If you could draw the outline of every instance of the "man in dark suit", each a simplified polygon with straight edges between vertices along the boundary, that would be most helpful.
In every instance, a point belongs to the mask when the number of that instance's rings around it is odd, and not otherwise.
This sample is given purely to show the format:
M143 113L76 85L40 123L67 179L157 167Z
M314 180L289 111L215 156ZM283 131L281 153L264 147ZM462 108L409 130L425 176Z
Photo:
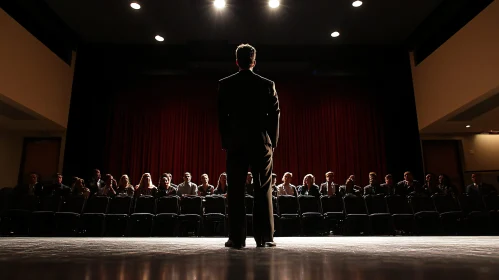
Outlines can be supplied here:
M101 173L99 169L94 169L93 172L92 176L87 182L87 187L90 191L90 195L92 195L96 194L101 187L105 185L105 183L101 178Z
M330 171L329 171L325 174L326 180L326 182L322 183L320 187L321 195L333 196L334 195L339 195L339 190L340 186L334 183L334 172Z
M481 174L477 173L472 173L471 177L473 184L467 186L466 189L466 194L469 196L486 196L492 194L496 194L496 189L491 185L483 182L482 179Z
M44 186L44 187L43 191L46 196L50 196L52 195L54 196L65 197L69 196L71 192L71 187L67 186L62 183L63 179L63 177L61 173L56 173L53 178L54 179L53 184L48 186Z
M228 247L240 248L245 246L246 232L245 207L244 201L245 193L245 182L249 166L254 176L253 232L258 247L275 246L273 240L274 226L273 222L271 178L273 163L273 151L278 142L280 109L274 82L255 74L252 70L256 62L256 49L250 45L244 44L239 46L236 51L236 63L239 68L239 72L219 81L218 113L219 117L219 126L222 142L222 147L227 153L227 167L228 193L229 241L224 245Z
M43 190L43 185L39 182L38 181L39 177L38 174L34 173L30 173L29 176L29 183L16 186L14 189L14 193L16 197L21 197L30 195L31 196L42 196L44 195Z

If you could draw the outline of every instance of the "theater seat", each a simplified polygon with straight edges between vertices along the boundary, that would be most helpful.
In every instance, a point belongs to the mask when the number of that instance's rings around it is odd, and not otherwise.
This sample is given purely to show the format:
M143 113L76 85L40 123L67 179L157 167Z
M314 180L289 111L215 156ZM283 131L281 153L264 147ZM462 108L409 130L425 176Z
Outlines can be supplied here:
M384 198L387 202L388 210L391 215L393 220L394 228L397 234L414 234L414 216L412 212L412 208L410 206L406 197L401 196L397 195L387 196Z
M250 195L245 195L245 201L246 221L246 231L248 236L253 236L253 213L254 197Z
M162 197L157 200L157 213L155 217L153 235L156 236L176 236L178 232L178 218L180 203L180 198L177 196L172 196L170 197Z
M440 217L435 207L431 198L424 196L413 196L409 198L411 206L413 210L416 228L418 234L422 235L426 235L441 234Z
M55 214L59 209L61 201L61 197L57 196L49 196L40 198L37 211L32 212L30 220L29 236L52 236L55 232L56 225Z
M101 196L93 196L87 200L86 204L84 208L83 213L80 218L80 231L83 236L92 237L100 237L104 235L105 229L105 216L107 212L109 203L109 198Z
M128 218L133 200L131 197L118 196L110 199L108 212L107 213L105 219L106 228L105 232L105 236L112 237L124 237L127 233Z
M201 232L202 224L202 201L201 197L195 196L186 196L181 198L180 204L179 227L179 236L188 236L192 234L196 236L200 236Z
M2 235L25 236L29 234L30 217L33 210L35 209L38 202L38 197L32 196L14 197L14 194L11 194L9 203L6 210L1 214L0 231Z
M134 213L130 216L129 221L129 235L135 237L147 237L151 236L152 231L154 223L154 216L156 212L156 201L154 197L150 196L141 196L136 199L135 204Z
M343 199L344 208L346 217L345 222L344 235L357 235L359 234L366 235L369 233L369 219L365 205L364 199L361 197L347 195Z
M280 228L280 221L278 205L277 197L273 196L272 199L273 212L274 228L274 236L281 236Z
M458 196L459 204L465 218L465 230L466 234L477 235L483 235L491 233L489 226L490 217L490 213L485 210L485 205L480 197L472 196L467 196L466 194L462 194Z
M321 204L326 225L327 230L331 233L335 234L339 234L343 231L341 229L345 218L343 202L342 197L334 195L335 196L321 196Z
M325 231L324 228L324 218L321 212L322 212L320 203L320 199L313 196L300 195L298 198L300 212L302 235L311 235L315 236L319 235L323 235Z
M65 236L70 237L79 235L79 228L80 216L83 210L86 200L83 196L75 196L73 197L69 197L62 200L59 211L55 213L55 225L56 223L55 234L57 236Z
M461 210L457 201L451 196L445 196L434 195L432 198L436 209L440 216L441 226L442 224L442 230L444 234L452 234L454 235L463 233L463 224L464 216Z
M214 195L204 197L203 206L204 204L203 225L203 231L205 236L225 236L227 231L226 227L225 198L222 196Z
M376 235L394 235L395 233L392 216L389 212L386 201L384 195L368 195L363 197L364 199L369 217L370 220L371 234Z
M281 228L280 229L282 236L298 236L301 232L299 203L297 197L294 196L284 195L282 196L278 196L278 203L280 219Z

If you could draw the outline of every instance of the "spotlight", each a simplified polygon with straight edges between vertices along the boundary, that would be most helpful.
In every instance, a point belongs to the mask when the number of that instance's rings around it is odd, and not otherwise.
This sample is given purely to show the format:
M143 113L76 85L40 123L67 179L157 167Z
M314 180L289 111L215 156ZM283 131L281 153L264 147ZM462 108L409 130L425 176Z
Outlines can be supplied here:
M269 7L274 9L278 7L279 7L280 3L280 1L278 0L269 0Z
M136 10L140 9L141 7L141 5L140 4L136 2L133 2L130 4L131 8L132 8Z
M470 125L466 125L466 128L470 128L472 126Z
M213 2L215 7L218 9L223 9L226 5L226 1L224 0L216 0Z
M331 37L335 38L340 36L340 33L337 31L333 31L335 32L331 33Z
M162 36L158 35L157 36L156 34L155 39L160 42L164 41L164 38Z
M356 2L355 0L352 4L353 7L358 7L362 6L363 2L358 0Z

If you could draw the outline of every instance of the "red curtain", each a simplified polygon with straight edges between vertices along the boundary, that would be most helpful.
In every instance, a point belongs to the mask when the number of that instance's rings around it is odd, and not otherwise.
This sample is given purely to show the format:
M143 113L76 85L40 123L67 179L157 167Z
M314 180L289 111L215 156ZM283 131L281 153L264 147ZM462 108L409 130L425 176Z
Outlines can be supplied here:
M127 173L135 185L143 172L150 172L156 184L161 172L173 173L173 182L179 184L185 171L191 172L194 180L197 184L202 173L207 173L214 186L220 173L225 171L225 154L221 149L216 113L217 79L190 77L147 77L131 79L115 92L115 100L109 109L110 118L107 127L105 169L116 176ZM312 173L316 178L316 183L324 182L324 173L329 170L336 172L336 183L343 184L349 174L355 174L360 185L367 184L368 172L373 171L385 174L385 159L383 135L383 123L380 117L380 105L376 98L375 88L366 81L348 78L312 77L274 78L281 105L281 121L279 142L274 154L274 171L278 176L278 182L285 171L293 172L293 184L300 185L305 174Z

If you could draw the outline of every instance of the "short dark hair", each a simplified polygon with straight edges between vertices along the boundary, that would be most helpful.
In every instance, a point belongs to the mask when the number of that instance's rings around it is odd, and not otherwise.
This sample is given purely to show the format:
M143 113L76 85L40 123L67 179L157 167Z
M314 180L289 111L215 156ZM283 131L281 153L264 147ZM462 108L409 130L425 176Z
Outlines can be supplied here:
M55 173L54 176L54 178L58 178L59 176L63 177L64 176L60 173Z
M387 179L389 179L393 178L392 174L388 174L384 177Z
M277 174L276 173L272 173L271 177L272 175L272 178L277 178Z
M236 52L236 57L238 64L241 69L249 69L254 62L256 58L256 49L252 46L248 44L242 44L237 47Z

